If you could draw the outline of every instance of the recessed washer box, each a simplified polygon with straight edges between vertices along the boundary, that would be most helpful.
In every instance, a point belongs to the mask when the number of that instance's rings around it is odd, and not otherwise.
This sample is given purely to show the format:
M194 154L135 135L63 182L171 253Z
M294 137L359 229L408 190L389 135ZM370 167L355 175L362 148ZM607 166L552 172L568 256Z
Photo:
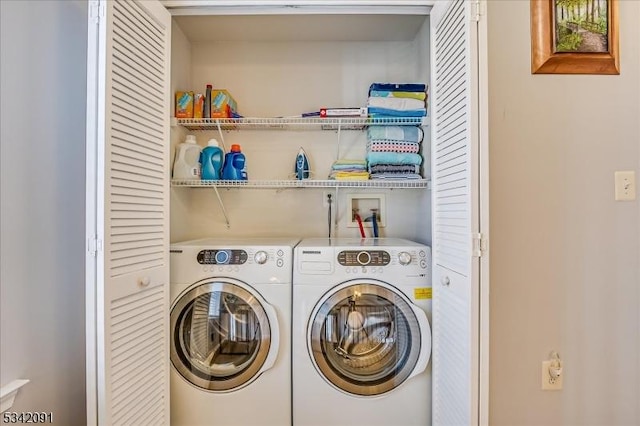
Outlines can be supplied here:
M364 227L371 228L373 227L371 219L372 214L375 208L377 215L377 222L379 227L386 227L386 199L385 194L346 194L348 213L350 216L351 220L347 222L347 227L359 227L355 215L356 211L360 216Z

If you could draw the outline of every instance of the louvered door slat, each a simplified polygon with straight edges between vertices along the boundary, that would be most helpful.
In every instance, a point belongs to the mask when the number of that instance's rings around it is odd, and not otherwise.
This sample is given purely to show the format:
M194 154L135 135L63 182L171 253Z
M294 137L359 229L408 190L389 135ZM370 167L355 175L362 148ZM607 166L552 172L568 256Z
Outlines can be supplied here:
M114 162L113 169L121 172L130 173L148 178L151 180L156 181L161 180L163 173L153 167L153 166L158 164L162 158L158 158L151 162L145 162L133 164L129 161L125 162ZM121 154L134 160L136 155L142 156L145 155L146 150L143 148L138 149L138 147L129 145L127 148L116 146L113 148L121 150ZM114 143L118 143L119 136L114 138ZM147 158L152 159L154 158L152 154L148 154ZM147 167L137 167L136 164L138 164Z
M112 315L111 352L111 367L110 378L112 395L110 399L111 413L113 424L135 424L138 415L143 414L150 415L151 411L145 408L154 406L168 397L163 386L167 365L162 359L166 354L166 326L162 323L165 316L165 296L163 287L156 287L114 301L111 311ZM153 374L145 374L150 366L155 366ZM140 333L141 329L145 331L143 338ZM131 309L134 305L137 309Z
M164 63L164 58L156 53L163 48L157 40L158 35L158 31L149 31L149 29L144 26L140 26L139 23L134 16L136 14L129 11L129 13L122 13L122 19L120 23L125 30L129 33L138 35L141 31L147 36L143 37L137 38L136 42L143 48L147 50L150 57L155 57L159 63ZM116 8L120 8L122 5L116 5Z
M159 135L157 128L145 126L141 127L133 120L128 116L122 115L122 111L115 111L112 118L112 123L113 129L140 139L145 143L152 145L157 143L157 139Z
M151 198L145 197L145 198L126 195L113 194L113 201L118 203L117 204L126 208L126 206L139 204L141 205L162 206L162 199Z
M115 234L111 236L112 244L123 244L134 243L138 241L142 242L149 241L158 241L163 243L162 235L160 234L146 233L148 234Z
M124 88L114 89L113 93L112 93L113 105L118 108L116 111L123 119L131 118L130 123L144 123L144 131L156 137L160 133L157 129L162 126L162 122L159 116L154 115L154 111L147 112L148 107L143 101L128 94L124 94L120 91Z
M111 234L110 237L115 238L115 237L130 236L133 241L143 241L150 238L162 238L164 233L164 228L160 228L156 226L134 226L130 227L125 227L111 230Z
M137 129L150 137L150 141L154 141L160 134L158 126L162 127L162 122L157 120L161 117L156 117L152 120L148 118L151 115L131 107L117 98L117 93L114 97L113 107L114 105L114 120L123 125L133 129Z
M149 93L150 103L154 103L154 98L159 97L159 94L154 84L157 80L153 77L145 73L146 70L143 70L137 67L138 66L131 57L121 50L114 50L113 64L114 74L114 79L119 80L123 87L127 87L127 84L133 84L138 86L138 92L144 92Z
M120 48L119 51L128 58L135 58L134 66L147 73L152 77L162 78L163 73L162 68L156 61L154 57L148 54L148 52L141 48L133 41L132 36L125 31L115 23L114 26L114 41L118 43Z
M112 71L114 78L118 80L122 88L126 88L131 96L133 96L147 104L147 110L157 112L157 108L153 106L158 100L160 94L155 92L149 92L146 87L141 86L140 81L135 79L128 71L133 69L126 64L116 63Z
M114 37L118 37L122 39L122 44L126 50L135 56L141 58L144 63L151 69L155 70L161 75L163 71L163 66L161 58L158 54L157 49L150 49L144 44L139 41L144 39L138 38L136 33L137 29L126 26L126 18L120 21L114 22Z
M131 58L127 57L121 50L115 50L114 52L113 63L114 79L116 79L125 87L129 87L129 85L133 85L139 88L131 94L147 93L151 105L160 98L161 93L158 93L153 79L152 79L141 70L136 67Z
M98 195L98 210L103 215L96 234L104 241L99 270L102 300L97 300L97 355L98 381L96 417L99 425L169 425L169 351L168 328L169 276L168 272L169 220L169 125L170 97L169 74L171 17L158 0L99 0L101 13L98 21L97 61L103 90L98 85L98 142L103 138L103 147L98 143L99 173L104 193ZM96 25L94 18L89 25Z
M477 168L473 163L473 112L477 113L473 95L474 86L472 41L473 31L470 14L470 3L462 0L435 2L431 21L433 48L432 61L433 113L432 117L433 259L434 265L433 280L433 321L435 325L433 332L433 425L464 425L477 424L478 416L477 383L474 371L477 367L477 334L473 329L474 322L472 304L474 293L473 286L477 284L477 269L474 264L471 246L475 217L473 192L478 190L472 186Z
M451 84L456 82L456 76L460 76L463 72L466 63L467 57L465 53L459 51L464 45L464 34L459 33L455 38L451 39L446 49L449 49L447 53L441 58L441 70L445 76L442 80L438 82L439 86L438 89L442 91L443 94L449 92Z
M160 183L163 181L160 178L152 173L157 170L155 167L162 167L162 162L151 156L145 157L145 159L139 159L140 154L133 150L115 145L112 149L113 170L120 172L126 166L131 166L131 170L139 170L135 172L128 172L137 175L144 176L147 181ZM112 139L116 141L117 137Z
M151 44L150 42L155 36L152 34L145 31L148 37L141 38L136 36L141 29L126 13L122 15L123 19L114 25L121 34L125 34L129 37L131 37L131 41L139 50L144 51L148 58L154 62L160 70L163 68L163 58L158 54L158 50L162 50L160 46L156 44Z
M156 48L160 50L164 48L163 44L161 42L163 39L163 33L167 29L156 21L147 19L147 11L139 5L140 3L124 1L117 5L118 8L122 8L122 15L125 17L131 17L131 21L138 29L137 33L141 35L144 34L146 39L151 42L156 44Z

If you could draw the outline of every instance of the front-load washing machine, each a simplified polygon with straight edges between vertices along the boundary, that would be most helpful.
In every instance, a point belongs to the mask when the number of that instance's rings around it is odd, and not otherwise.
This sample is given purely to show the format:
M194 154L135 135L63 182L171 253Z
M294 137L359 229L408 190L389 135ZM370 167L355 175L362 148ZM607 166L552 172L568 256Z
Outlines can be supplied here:
M292 348L293 358L293 423L297 426L428 425L431 421L431 377L429 365L431 350L431 332L429 323L431 284L430 248L406 239L303 239L294 251Z
M290 338L293 248L299 240L285 239L205 239L172 244L170 250L171 269L170 354L172 366L170 387L171 403L171 422L172 426L223 425L291 425L291 355Z

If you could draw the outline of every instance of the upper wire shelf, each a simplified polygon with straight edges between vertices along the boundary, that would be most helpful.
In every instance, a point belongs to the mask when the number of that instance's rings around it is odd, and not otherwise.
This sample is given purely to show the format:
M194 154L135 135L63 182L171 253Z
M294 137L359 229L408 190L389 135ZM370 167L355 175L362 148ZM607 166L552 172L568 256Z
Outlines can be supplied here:
M403 180L399 179L395 180L391 179L353 181L304 179L306 180L249 180L245 181L239 180L172 180L171 185L175 187L205 187L228 188L254 188L273 189L296 188L338 188L342 187L359 188L429 188L429 179L411 179Z
M422 126L428 124L428 117L394 117L386 118L364 117L342 117L330 118L308 117L292 117L290 118L232 118L216 119L200 118L196 119L190 118L173 118L173 124L182 126L190 130L316 130L362 130L369 126L376 125Z

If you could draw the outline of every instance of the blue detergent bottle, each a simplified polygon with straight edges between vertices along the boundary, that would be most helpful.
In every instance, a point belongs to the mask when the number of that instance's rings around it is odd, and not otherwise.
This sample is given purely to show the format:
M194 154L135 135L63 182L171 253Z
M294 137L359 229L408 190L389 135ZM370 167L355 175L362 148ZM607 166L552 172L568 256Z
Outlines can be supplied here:
M223 169L223 180L247 180L247 175L245 166L246 160L244 155L241 151L240 145L235 144L231 146L231 151L226 154Z
M218 180L222 178L223 152L216 139L210 139L207 146L201 151L200 160L202 169L201 172L201 180Z

